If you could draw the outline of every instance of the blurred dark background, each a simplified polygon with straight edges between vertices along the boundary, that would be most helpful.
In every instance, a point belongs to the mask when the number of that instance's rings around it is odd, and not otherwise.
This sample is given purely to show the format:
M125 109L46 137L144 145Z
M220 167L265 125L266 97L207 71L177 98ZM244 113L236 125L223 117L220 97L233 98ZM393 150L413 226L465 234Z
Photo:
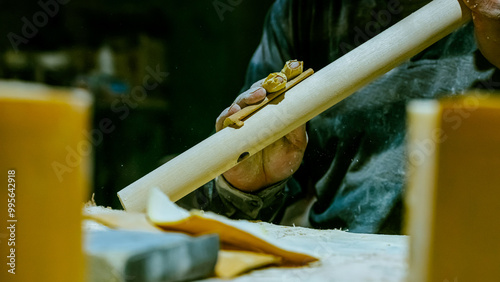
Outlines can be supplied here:
M83 87L89 89L95 98L93 127L98 129L99 121L110 118L117 129L101 138L94 136L94 191L97 204L120 208L116 192L178 154L184 151L210 135L214 129L215 117L230 104L243 85L245 71L252 54L259 42L265 16L273 0L219 0L177 1L149 0L142 1L118 0L42 0L38 1L10 1L3 3L0 15L2 22L0 26L0 78L37 82L51 85ZM146 96L133 90L145 89L144 78L149 78ZM152 78L155 70L159 71L156 81Z

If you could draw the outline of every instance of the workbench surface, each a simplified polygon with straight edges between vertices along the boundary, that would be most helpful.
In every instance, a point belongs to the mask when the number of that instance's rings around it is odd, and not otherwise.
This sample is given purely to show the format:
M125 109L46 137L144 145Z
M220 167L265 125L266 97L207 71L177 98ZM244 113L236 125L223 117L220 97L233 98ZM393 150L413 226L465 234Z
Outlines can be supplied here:
M279 226L266 223L255 223L263 226L270 236L283 241L308 254L318 257L320 261L313 263L306 267L296 268L280 268L272 267L251 272L231 280L240 282L269 281L292 282L297 281L354 281L358 282L365 281L382 281L386 282L397 281L404 281L408 266L408 243L409 237L405 236L385 235L358 234L335 230L321 230L298 227ZM229 281L211 278L202 280L204 282Z

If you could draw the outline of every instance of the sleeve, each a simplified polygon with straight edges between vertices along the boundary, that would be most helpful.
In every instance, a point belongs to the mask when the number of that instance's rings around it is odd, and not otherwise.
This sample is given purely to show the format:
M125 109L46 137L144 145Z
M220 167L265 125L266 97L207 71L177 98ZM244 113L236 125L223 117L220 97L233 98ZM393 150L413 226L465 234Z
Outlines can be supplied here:
M223 176L218 177L196 190L177 202L178 205L189 210L193 208L210 211L236 219L259 220L276 223L280 221L286 206L287 196L289 190L287 186L288 179L284 180L273 185L265 188L255 193L250 193L244 192L234 187L225 180Z
M236 216L238 218L242 218L254 220L258 219L272 222L278 219L277 213L283 206L285 198L284 194L287 180L282 181L261 190L255 193L246 193L234 187L225 180L223 176L220 176L215 179L215 187L224 205L229 213L227 215L230 217Z

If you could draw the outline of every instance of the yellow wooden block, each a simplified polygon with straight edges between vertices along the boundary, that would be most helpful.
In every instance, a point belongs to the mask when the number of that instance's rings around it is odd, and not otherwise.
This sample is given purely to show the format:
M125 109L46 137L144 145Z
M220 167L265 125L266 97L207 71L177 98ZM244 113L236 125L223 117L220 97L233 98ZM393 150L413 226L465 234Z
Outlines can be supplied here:
M408 107L408 119L409 139L408 152L409 172L407 196L407 231L410 236L410 265L408 281L500 281L500 241L497 236L500 232L500 122L500 93L470 93L470 95L437 101L414 101Z
M37 84L6 81L0 81L0 173L3 185L0 195L0 215L1 229L0 234L1 252L0 281L84 281L84 264L81 237L81 208L90 183L90 165L92 145L85 135L89 128L92 99L88 93L82 90L74 90L49 87ZM8 201L12 209L8 212ZM7 230L7 225L15 228Z

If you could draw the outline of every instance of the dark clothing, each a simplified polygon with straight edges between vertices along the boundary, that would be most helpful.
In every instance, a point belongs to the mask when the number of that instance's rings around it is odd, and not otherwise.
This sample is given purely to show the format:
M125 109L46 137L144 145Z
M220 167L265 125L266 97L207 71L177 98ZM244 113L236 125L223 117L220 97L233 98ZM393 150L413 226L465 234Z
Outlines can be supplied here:
M285 208L293 202L307 194L308 189L313 189L317 199L309 212L310 225L317 228L342 228L353 232L374 233L401 233L401 228L405 174L405 108L408 101L417 98L437 98L445 96L461 95L465 90L476 88L498 88L500 84L499 70L486 61L477 49L473 34L473 25L469 23L405 63L310 121L307 126L309 142L301 167L292 179L269 189L271 196L261 194L255 195L218 188L213 181L197 191L189 201L198 208L211 210L233 217L279 222ZM377 13L387 11L386 1L276 1L267 17L262 40L249 65L245 89L255 81L281 69L287 59L303 60L306 68L320 69L373 35L368 33L378 24L379 29L383 29L396 22L404 13L387 18L377 17Z

